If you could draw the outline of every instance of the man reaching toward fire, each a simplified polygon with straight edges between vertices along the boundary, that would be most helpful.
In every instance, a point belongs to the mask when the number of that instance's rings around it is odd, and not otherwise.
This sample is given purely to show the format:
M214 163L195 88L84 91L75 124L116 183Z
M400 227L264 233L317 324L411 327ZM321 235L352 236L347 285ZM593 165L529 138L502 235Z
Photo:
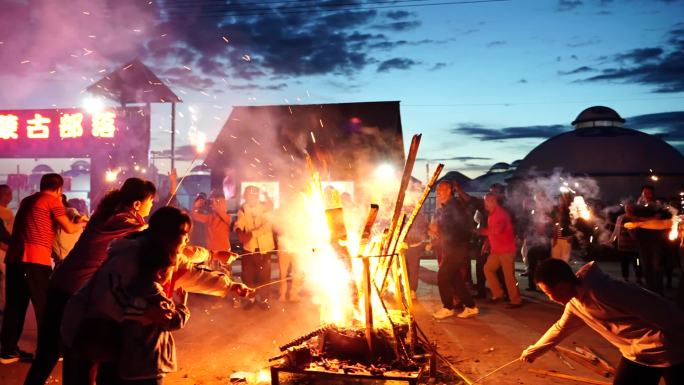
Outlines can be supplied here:
M602 272L594 262L588 263L575 274L566 262L556 259L549 259L540 264L535 273L536 284L552 300L566 306L563 315L537 342L523 351L519 360L530 363L582 326L586 324L620 350L622 356L615 374L613 385L657 385L662 376L667 385L684 384L684 312L662 297L635 284L617 280Z

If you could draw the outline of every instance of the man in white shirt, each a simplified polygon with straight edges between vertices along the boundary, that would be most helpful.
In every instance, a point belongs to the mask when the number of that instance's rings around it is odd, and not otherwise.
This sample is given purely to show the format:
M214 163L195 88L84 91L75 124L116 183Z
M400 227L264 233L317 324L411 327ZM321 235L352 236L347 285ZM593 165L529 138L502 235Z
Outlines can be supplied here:
M614 279L603 272L592 262L584 266L575 275L567 263L561 260L550 259L543 262L536 270L535 277L538 286L551 300L566 305L563 315L536 343L523 351L519 359L530 363L557 344L585 323L619 349L622 355L613 384L618 385L657 385L662 376L667 385L684 384L684 312L662 297L637 285Z

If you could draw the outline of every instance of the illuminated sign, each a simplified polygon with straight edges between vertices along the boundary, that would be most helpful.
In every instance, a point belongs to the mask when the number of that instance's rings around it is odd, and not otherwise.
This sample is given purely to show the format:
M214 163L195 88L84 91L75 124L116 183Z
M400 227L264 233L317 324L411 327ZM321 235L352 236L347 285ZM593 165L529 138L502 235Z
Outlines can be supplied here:
M15 110L0 111L0 157L23 157L36 158L79 157L92 156L102 151L110 152L124 141L130 143L137 142L141 145L149 145L149 109L140 107L110 109L95 113L89 113L82 109L73 108L63 109Z

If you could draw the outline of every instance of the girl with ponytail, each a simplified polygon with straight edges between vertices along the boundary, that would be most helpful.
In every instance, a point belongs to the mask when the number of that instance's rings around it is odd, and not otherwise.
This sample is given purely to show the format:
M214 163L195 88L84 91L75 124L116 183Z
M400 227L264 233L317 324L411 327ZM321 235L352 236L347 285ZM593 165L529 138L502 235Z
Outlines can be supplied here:
M118 190L111 191L102 198L84 231L72 250L51 276L44 319L39 328L36 356L24 384L44 384L51 373L59 357L60 326L65 305L69 298L89 280L105 261L109 244L116 239L122 238L147 228L145 219L150 213L157 189L152 182L136 178L128 178Z

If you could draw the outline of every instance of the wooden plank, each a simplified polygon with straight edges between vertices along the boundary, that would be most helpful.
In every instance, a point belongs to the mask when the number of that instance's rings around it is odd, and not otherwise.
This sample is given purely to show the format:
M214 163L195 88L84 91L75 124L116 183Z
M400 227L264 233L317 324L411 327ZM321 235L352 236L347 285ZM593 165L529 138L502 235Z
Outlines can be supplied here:
M598 360L584 355L567 348L560 346L556 346L556 349L565 354L565 356L569 358L579 364L587 368L597 374L603 377L608 378L612 375L610 371L605 369L601 367Z

